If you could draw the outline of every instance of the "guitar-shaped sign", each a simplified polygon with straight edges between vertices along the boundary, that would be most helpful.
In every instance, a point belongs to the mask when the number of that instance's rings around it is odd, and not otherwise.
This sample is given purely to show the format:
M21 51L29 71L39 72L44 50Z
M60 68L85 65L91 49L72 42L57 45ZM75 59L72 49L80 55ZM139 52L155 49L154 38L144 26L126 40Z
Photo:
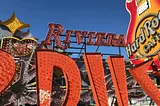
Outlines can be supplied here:
M160 0L126 0L126 8L130 15L130 23L128 28L127 37L127 44L126 49L128 57L130 58L132 63L136 65L144 61L149 57L153 57L154 59L154 63L158 66L160 66L159 60L158 59L158 55L157 55L160 50Z

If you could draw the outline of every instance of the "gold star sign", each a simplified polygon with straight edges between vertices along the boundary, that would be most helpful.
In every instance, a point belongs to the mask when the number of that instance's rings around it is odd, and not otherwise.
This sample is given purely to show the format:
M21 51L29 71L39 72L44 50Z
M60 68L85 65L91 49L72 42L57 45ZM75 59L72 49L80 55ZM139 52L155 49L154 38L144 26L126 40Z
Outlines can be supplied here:
M0 23L3 25L9 28L9 29L12 33L14 36L14 34L17 30L21 30L22 28L26 28L31 26L29 24L25 24L19 21L16 16L14 12L10 19L7 20L7 21Z

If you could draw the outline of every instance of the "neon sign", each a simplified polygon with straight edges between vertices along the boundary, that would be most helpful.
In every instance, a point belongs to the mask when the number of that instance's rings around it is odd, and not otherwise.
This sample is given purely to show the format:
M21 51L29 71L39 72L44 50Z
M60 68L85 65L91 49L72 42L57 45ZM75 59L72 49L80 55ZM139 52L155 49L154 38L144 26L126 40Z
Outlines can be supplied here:
M17 68L15 64L17 64L13 57L21 56L19 60L30 54L32 57L35 53L33 62L36 64L31 65L31 56L27 62L25 60L21 61L28 65L23 71L27 70L34 67L36 71L36 83L37 105L40 106L51 106L52 99L51 98L52 94L53 76L54 69L58 69L62 70L65 79L66 87L66 91L62 105L63 106L76 106L80 98L81 88L81 77L79 69L75 62L72 58L67 55L59 53L53 50L48 50L40 48L37 48L35 52L34 51L36 47L36 39L26 38L18 39L14 37L5 37L1 43L2 49L0 49L0 60L1 58L0 66L0 94L2 94L5 90L9 89L10 85L18 82L22 82L16 85L22 85L27 83L29 74L27 72L20 74L22 80L18 77L16 81L12 82L14 77L18 73L16 69ZM128 43L127 47L126 47L128 55L131 59L138 54L144 56L151 56L154 54L160 53L157 45L158 45L160 37L159 36L159 23L160 15L158 11L156 11L156 14L150 14L138 21L138 25L135 25L135 20L131 21L131 27L129 27L128 35L127 39ZM65 35L65 39L61 43L60 36L63 31L63 25L50 23L49 26L49 30L46 38L41 45L48 45L52 44L52 37L54 37L55 42L56 46L64 50L70 47L70 36L75 33L76 39L77 44L81 44L84 39L87 39L87 45L109 46L124 47L126 46L124 36L123 34L116 36L116 34L111 34L92 32L85 31L81 31L67 30ZM101 53L84 53L83 57L91 88L96 105L97 106L109 106L108 99L107 89L105 83L103 62ZM118 106L128 106L128 93L127 86L125 65L125 61L123 56L109 56L107 60L111 75L115 91L116 97L118 102ZM158 105L160 105L160 92L154 83L148 75L147 70L155 60L158 56L153 59L149 59L145 61L140 59L135 62L135 65L128 69L131 75L139 84L150 97ZM153 3L147 1L147 3L152 3L146 6L146 2L138 1L139 11L136 15L140 17L143 13L150 9ZM20 27L20 23L17 18L16 21L7 24L3 24L14 34ZM129 5L136 6L135 0L126 3L129 9L131 9ZM134 10L132 7L131 13L135 13L135 8ZM159 5L156 1L156 6L160 6ZM140 5L145 4L144 8ZM132 32L134 28L135 32ZM132 26L136 26L135 28ZM15 28L14 30L11 28Z
M159 69L159 65L158 57L157 55L160 49L159 50L160 40L160 27L159 29L160 22L159 24L160 18L160 13L158 8L160 7L160 2L157 0L128 0L126 3L126 7L129 13L130 13L131 19L128 30L127 37L127 42L126 49L128 57L130 58L133 64L138 64L145 61L147 57L152 57L154 58L154 62L157 66ZM151 69L151 68L152 67L148 68Z
M47 45L53 44L52 43L52 36L53 36L57 46L58 47L61 49L65 50L66 49L69 47L70 47L70 38L71 34L75 34L76 36L76 40L77 44L80 44L81 43L83 39L88 38L87 44L90 45L107 46L126 47L125 43L125 39L123 34L121 34L118 36L115 35L117 34L107 33L109 34L105 33L90 32L86 31L80 31L66 30L66 37L64 41L63 39L63 43L64 45L61 44L60 39L60 35L62 34L63 30L63 26L59 24L55 24L51 23L48 25L49 29L46 39L44 40L46 41L42 41L42 44ZM96 41L94 42L93 40L96 36Z
M134 38L135 38L134 42L130 45L129 43L126 48L128 57L129 57L133 54L131 53L140 52L138 53L144 56L150 56L155 55L157 54L159 50L158 45L160 41L160 34L157 29L159 28L160 22L159 24L160 18L160 12L157 13L159 14L150 14L146 16L141 20L140 21L138 24L137 29L136 27ZM149 20L150 19L152 20ZM147 21L144 21L145 20Z

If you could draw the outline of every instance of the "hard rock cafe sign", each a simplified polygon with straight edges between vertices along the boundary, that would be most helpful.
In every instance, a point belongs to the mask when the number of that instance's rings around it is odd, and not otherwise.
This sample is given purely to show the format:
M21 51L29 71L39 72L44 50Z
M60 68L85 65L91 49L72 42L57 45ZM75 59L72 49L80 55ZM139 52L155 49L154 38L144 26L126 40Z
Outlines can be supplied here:
M126 50L128 56L131 60L134 65L138 64L144 61L145 61L145 59L149 57L153 57L154 59L154 63L158 66L159 66L159 62L158 57L157 55L160 49L160 8L160 1L158 0L127 0L126 7L131 16L126 41L127 39L127 43Z

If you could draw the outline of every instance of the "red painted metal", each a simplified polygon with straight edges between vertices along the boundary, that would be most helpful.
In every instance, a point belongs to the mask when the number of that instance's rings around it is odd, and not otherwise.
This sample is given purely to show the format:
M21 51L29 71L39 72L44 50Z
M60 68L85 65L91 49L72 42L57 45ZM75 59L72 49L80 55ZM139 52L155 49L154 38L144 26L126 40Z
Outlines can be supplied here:
M110 69L111 74L113 83L114 85L115 90L117 99L118 101L118 106L128 106L128 96L127 89L126 74L125 66L124 57L122 56L109 56L108 60L108 64Z
M132 76L140 85L144 90L152 99L158 106L160 106L160 92L158 88L156 87L154 83L148 75L147 72L148 67L150 66L153 61L152 59L149 60L140 64L135 67L130 69L129 71Z
M81 85L81 81L79 69L78 68L74 61L69 57L65 55L59 54L59 53L47 50L40 50L36 52L37 71L37 82L38 102L39 106L50 106L50 101L51 103L50 97L51 99L52 81L52 76L53 70L55 67L61 69L65 76L66 84L67 88L66 86L66 97L64 101L63 106L76 106L80 98Z
M96 106L109 106L108 103L107 89L106 88L104 74L104 70L102 61L102 57L100 53L88 53L84 54L84 60L86 67L88 75L90 82L90 83L92 90L95 102L96 102Z
M77 44L81 44L83 40L86 36L88 33L88 31L82 31L84 32L79 31L75 31L74 33L76 36L76 38Z
M5 52L0 49L0 94L4 92L3 91L7 89L10 84L11 83L15 73L16 65L15 65L13 57L8 53Z
M67 30L66 35L66 39L63 41L64 45L64 46L61 44L60 39L60 35L63 31L63 26L59 24L55 24L51 23L48 25L49 29L49 30L46 37L45 41L42 41L42 43L40 47L41 49L42 47L42 45L51 45L52 43L52 37L54 37L55 42L58 47L63 50L67 49L70 45L70 35L74 32L71 30Z

